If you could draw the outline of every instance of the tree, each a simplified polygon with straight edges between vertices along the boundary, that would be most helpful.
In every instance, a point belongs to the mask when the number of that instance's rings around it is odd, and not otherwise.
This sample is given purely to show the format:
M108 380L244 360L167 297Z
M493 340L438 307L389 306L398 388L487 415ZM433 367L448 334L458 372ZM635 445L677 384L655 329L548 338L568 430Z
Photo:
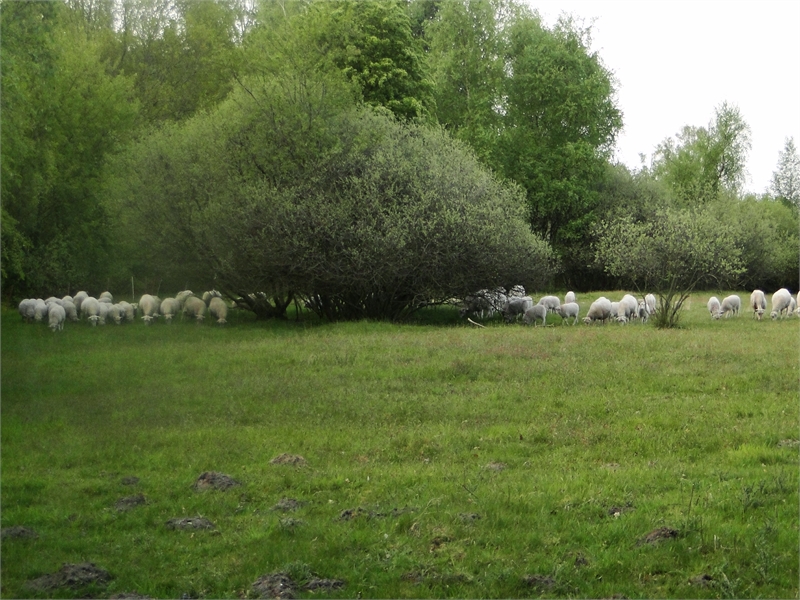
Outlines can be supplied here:
M785 141L784 149L779 154L777 169L773 173L770 187L773 194L782 202L796 209L800 209L800 157L797 152L793 138L789 137Z
M706 203L717 198L720 193L739 194L746 180L746 159L751 146L750 129L744 120L738 108L725 102L715 109L715 119L706 127L685 126L675 140L668 138L659 144L654 155L652 171L656 178L663 181L670 187L677 202L682 205L688 207Z
M641 293L656 292L659 300L655 321L658 328L668 328L677 326L684 302L697 286L710 285L723 288L743 272L742 264L734 233L730 227L722 223L711 210L688 210L662 209L652 221L637 222L628 216L609 222L604 220L598 227L598 240L595 245L596 259L612 277L618 277Z

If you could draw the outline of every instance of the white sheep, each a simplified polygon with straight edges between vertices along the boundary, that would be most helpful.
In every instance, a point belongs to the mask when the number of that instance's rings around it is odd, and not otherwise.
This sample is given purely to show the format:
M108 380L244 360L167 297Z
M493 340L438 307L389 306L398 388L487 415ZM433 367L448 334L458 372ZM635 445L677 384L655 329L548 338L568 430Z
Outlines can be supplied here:
M646 302L643 300L639 302L637 313L638 317L642 323L646 323L649 318L649 312L647 308Z
M23 299L19 304L18 309L21 316L24 321L29 323L34 321L36 303L36 299Z
M720 307L720 315L728 318L732 314L738 316L741 306L741 298L737 295L731 295L724 298Z
M785 288L781 288L772 295L772 307L771 318L775 319L783 316L784 311L787 311L791 303L791 299L792 297L789 291Z
M761 320L766 308L767 304L765 295L763 291L756 289L751 293L750 300L750 307L754 310L753 316L759 320Z
M212 290L203 292L202 299L208 308L212 298L216 297L221 298L222 296L220 292L216 290Z
M652 293L648 293L644 299L649 315L655 314L656 310L656 298Z
M610 302L611 309L610 307L610 318L614 320L618 319L619 313L619 302Z
M82 300L81 307L81 315L85 315L93 327L96 326L100 318L100 303L96 298L89 296Z
M800 291L799 291L796 298L797 308L796 307L795 312L799 318L800 316Z
M110 315L112 304L106 301L98 299L99 311L99 319L98 323L101 325L105 325Z
M549 313L550 312L555 313L560 305L560 300L557 296L549 295L541 298L537 304L545 307Z
M115 324L120 325L125 318L125 314L123 309L118 302L117 304L111 304L108 313L108 317L112 319Z
M576 323L579 317L579 305L574 301L560 305L556 312L560 315L562 319L562 323L572 317L573 319L572 326Z
M74 305L74 298L70 295L66 295L62 297L62 302L66 302L67 301L72 302Z
M718 298L713 296L708 300L707 307L713 319L719 319L721 315L721 304Z
M35 300L34 315L34 321L38 323L42 322L48 314L48 305L40 298Z
M78 291L73 298L73 302L80 314L83 314L81 310L82 303L85 299L89 297L86 291Z
M506 322L514 321L519 315L523 315L527 310L533 306L533 299L529 296L520 297L516 296L509 296L503 309L503 315Z
M212 297L208 307L210 316L217 319L217 324L223 325L227 323L226 319L228 307L221 297Z
M79 319L77 309L73 302L64 300L62 304L66 314L66 318L73 322L77 322Z
M64 323L66 316L65 309L60 304L53 303L50 307L48 313L49 328L54 332L58 330L63 330Z
M176 298L166 298L161 302L160 309L161 314L163 315L166 323L171 323L174 316L176 316L181 310L180 304Z
M62 305L62 300L58 298L52 296L44 300L47 305L54 304Z
M546 317L548 310L546 306L541 304L537 304L528 308L523 315L523 322L527 325L533 324L535 328L537 321L542 321L542 326L546 326Z
M113 304L113 297L111 293L107 291L103 291L98 298L98 301L102 303L106 303Z
M565 296L564 303L565 304L571 303L575 303L576 301L576 296L574 292L570 291L568 291Z
M195 317L197 324L201 324L204 318L207 308L203 300L194 296L188 296L185 300L183 308L184 315Z
M179 302L181 309L183 309L186 299L189 297L195 296L191 290L185 290L177 293L175 299Z
M790 303L790 305L788 309L787 316L791 316L796 313L797 309L797 303L794 297L792 297Z
M119 304L122 314L122 320L129 322L135 322L135 306L125 301L120 301Z
M602 296L592 303L586 316L583 320L585 324L590 324L596 321L604 322L611 318L611 302L606 298Z
M489 298L486 296L487 290L479 290L477 293L469 295L464 299L464 305L459 311L459 315L463 318L473 316L481 319L490 312L492 307Z
M153 319L158 317L159 306L155 297L145 293L140 299L138 306L141 311L143 320L146 325L150 325Z
M625 294L619 304L618 311L618 317L625 317L624 323L631 320L638 314L638 302L635 297L629 294Z

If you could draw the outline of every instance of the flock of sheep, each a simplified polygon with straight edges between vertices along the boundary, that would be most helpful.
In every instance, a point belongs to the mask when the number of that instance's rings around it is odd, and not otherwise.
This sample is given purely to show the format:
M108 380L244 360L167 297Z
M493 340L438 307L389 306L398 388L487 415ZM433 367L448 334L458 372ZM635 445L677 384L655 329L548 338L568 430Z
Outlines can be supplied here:
M772 310L770 315L773 320L787 316L796 315L800 318L800 291L795 299L786 288L781 288L772 295ZM723 299L721 303L716 297L712 296L707 303L707 307L713 319L739 314L741 307L741 299L736 295L732 295ZM753 311L754 318L761 320L766 310L767 302L765 293L761 290L756 289L750 295L750 307Z
M138 311L146 326L161 315L168 324L178 313L195 319L197 323L201 323L208 312L221 326L226 323L228 307L217 290L206 291L200 299L188 290L177 293L175 298L162 299L148 294L143 295L137 305L122 301L115 304L111 292L105 291L97 298L90 296L84 291L78 292L74 297L68 295L61 298L52 297L45 299L25 299L20 302L18 309L24 321L31 323L47 321L53 332L62 330L66 319L76 323L83 318L87 320L92 326L103 325L110 321L119 325L125 322L134 322Z
M461 317L481 319L490 318L500 312L507 323L513 322L521 316L524 324L545 325L548 313L558 314L564 323L572 319L573 326L579 318L579 306L574 293L570 291L565 296L563 304L557 296L548 295L543 297L536 304L531 296L526 295L523 286L515 286L508 292L503 288L492 290L481 290L464 299L460 312ZM647 294L640 300L626 293L620 301L613 302L602 296L593 302L582 322L587 324L611 321L626 323L636 320L646 322L656 311L656 297L652 294ZM781 288L772 297L772 320L794 314L800 317L800 291L795 299L787 289ZM740 314L741 300L738 295L730 295L721 302L714 296L708 301L708 309L714 319ZM751 295L750 304L756 318L760 320L766 309L766 297L763 291L755 290Z

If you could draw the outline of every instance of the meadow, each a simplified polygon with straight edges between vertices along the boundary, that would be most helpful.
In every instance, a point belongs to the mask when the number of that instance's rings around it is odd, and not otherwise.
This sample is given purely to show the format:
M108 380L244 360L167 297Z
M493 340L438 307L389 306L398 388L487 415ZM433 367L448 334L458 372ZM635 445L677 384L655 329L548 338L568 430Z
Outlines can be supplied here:
M188 323L96 327L68 323L62 333L22 323L16 311L2 310L1 527L25 526L38 537L2 539L2 597L76 597L76 589L37 590L25 584L70 563L91 562L112 574L109 584L78 591L101 598L123 593L162 598L248 598L260 595L251 585L264 574L284 573L296 597L367 598L510 598L514 597L679 598L798 598L800 411L798 404L800 319L754 321L746 310L739 317L713 321L704 307L710 292L693 297L678 330L658 330L650 325L560 326L534 328L491 321L484 330L463 323L452 308L431 309L409 323L321 323L306 315L300 320L256 322L248 314L233 314L226 327ZM196 490L197 477L209 471L226 474L242 484L226 490ZM203 516L214 529L178 530L166 527L170 519ZM309 581L343 581L315 591L303 588ZM285 453L298 457L296 465L271 462ZM579 296L582 314L599 293ZM144 502L127 506L119 500L134 497Z

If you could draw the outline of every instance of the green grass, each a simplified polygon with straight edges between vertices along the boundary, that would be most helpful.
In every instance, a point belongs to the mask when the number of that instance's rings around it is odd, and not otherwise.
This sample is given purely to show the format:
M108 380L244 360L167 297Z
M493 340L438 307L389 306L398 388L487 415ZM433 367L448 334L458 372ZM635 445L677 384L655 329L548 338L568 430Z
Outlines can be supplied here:
M612 597L798 597L798 367L800 319L756 322L746 312L737 318L713 322L704 307L709 294L694 298L679 330L661 331L646 325L523 327L492 322L485 330L464 326L450 309L430 310L412 324L287 322L256 323L246 315L232 315L228 328L188 323L92 327L67 324L63 333L21 323L15 311L2 311L2 527L25 525L40 533L36 540L7 539L2 542L2 596L29 596L23 582L57 570L64 562L92 561L115 576L104 595L134 591L156 597L246 597L258 576L284 570L300 581L313 575L347 580L344 590L322 592L325 597ZM203 471L225 472L244 484L226 492L195 492L191 486ZM211 519L218 530L191 533L166 529L167 519L198 515ZM638 542L658 526L675 528L679 537L651 545ZM118 498L143 492L148 503L124 513L113 509ZM304 456L305 467L269 464L284 451ZM307 503L287 515L270 508L286 496ZM551 578L549 585L531 586L523 579L532 574ZM705 587L689 581L703 573L713 578ZM351 520L339 519L344 510L365 509ZM121 485L124 476L140 477L138 486ZM591 297L579 297L584 314Z

